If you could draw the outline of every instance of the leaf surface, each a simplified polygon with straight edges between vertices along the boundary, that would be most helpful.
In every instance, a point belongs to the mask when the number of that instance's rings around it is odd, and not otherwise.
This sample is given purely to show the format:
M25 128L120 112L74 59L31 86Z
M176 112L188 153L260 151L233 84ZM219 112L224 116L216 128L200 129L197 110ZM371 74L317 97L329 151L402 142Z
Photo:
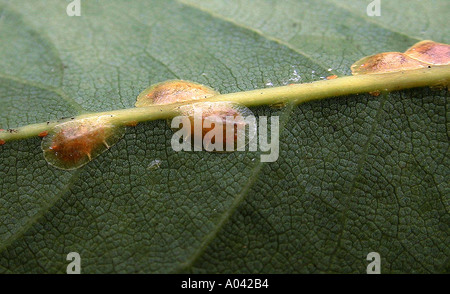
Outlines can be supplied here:
M82 273L190 272L197 273L316 273L321 272L364 273L367 265L366 255L373 251L381 253L383 273L432 273L448 271L449 241L449 219L448 92L444 90L416 89L376 97L361 95L327 100L279 110L262 107L252 109L256 115L281 115L280 158L274 163L261 163L259 152L239 152L228 154L197 152L174 152L170 145L171 132L164 121L149 122L129 129L123 140L83 168L73 171L62 171L49 166L43 158L39 138L8 143L0 148L0 273L64 273L67 265L66 254L76 251L82 256ZM446 16L450 10L448 1L398 1L382 2L382 17L366 16L367 1L193 1L83 1L81 17L67 17L65 1L1 1L0 5L0 127L4 129L81 113L133 107L137 95L151 84L171 79L185 79L205 84L223 93L318 80L331 74L350 75L350 64L364 56L385 51L403 51L421 39L450 43ZM151 163L160 160L159 169Z

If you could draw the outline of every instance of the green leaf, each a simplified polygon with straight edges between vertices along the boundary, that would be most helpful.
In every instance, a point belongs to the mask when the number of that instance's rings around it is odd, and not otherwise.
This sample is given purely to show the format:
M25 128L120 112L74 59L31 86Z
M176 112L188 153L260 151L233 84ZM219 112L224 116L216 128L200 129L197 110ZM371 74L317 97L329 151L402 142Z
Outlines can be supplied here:
M81 253L82 273L190 272L197 273L366 273L368 252L380 252L382 273L437 273L449 271L449 144L447 91L427 88L399 92L377 97L362 95L326 100L278 110L262 107L252 109L256 115L280 115L283 127L280 140L280 158L275 163L261 163L258 151L223 154L200 152L174 152L170 146L171 131L163 121L153 121L130 128L122 141L87 165L75 171L62 171L49 166L42 156L39 138L13 142L0 147L0 273L64 273L68 264L66 257L69 252ZM82 1L81 17L67 17L65 1L0 0L0 128L10 128L90 111L101 111L132 107L138 94L151 84L174 78L190 80L205 84L224 93L317 80L330 74L350 75L350 64L364 56L384 51L403 51L421 39L450 43L446 16L450 10L448 1L382 1L381 17L366 16L367 1L218 1Z

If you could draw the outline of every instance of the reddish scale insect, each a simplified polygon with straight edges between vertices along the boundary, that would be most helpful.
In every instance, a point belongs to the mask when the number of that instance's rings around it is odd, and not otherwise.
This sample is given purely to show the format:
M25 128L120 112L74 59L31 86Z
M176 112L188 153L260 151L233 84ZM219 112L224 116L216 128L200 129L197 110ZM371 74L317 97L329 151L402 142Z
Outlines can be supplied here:
M238 136L238 127L246 128L246 123L243 121L238 121L227 126L227 117L235 119L241 117L242 119L253 114L247 107L235 103L225 102L200 102L192 105L187 105L180 108L181 114L189 117L191 126L191 136L194 143L196 135L194 131L195 127L195 117L196 109L202 111L202 118L201 125L202 129L201 138L204 139L205 135L216 127L216 124L221 124L222 126L223 135L219 137L215 136L211 139L211 143L216 145L222 145L222 150L226 151L227 136L226 131L229 127L233 128L233 142L236 149ZM210 121L210 127L205 127L205 121L208 117ZM246 131L246 144L251 140L247 136L248 133Z
M416 59L423 62L435 65L446 65L450 63L450 45L436 42L428 40L423 41L419 42L414 45L405 52L405 54L412 58Z
M428 65L420 61L412 58L403 53L397 52L385 52L387 53L382 53L371 56L365 57L358 61L354 63L351 67L352 73L353 75L368 74L372 74L392 72L396 72L404 70L409 70L428 67L426 66Z
M60 159L66 162L76 163L86 155L91 161L91 155L93 152L93 150L98 144L99 139L103 141L105 136L104 129L101 127L90 131L86 129L63 129L58 133L57 133L53 139L53 143L49 149L54 151L56 156Z
M58 168L69 170L78 168L84 165L108 149L122 137L125 131L125 127L118 127L109 123L108 119L110 115L98 118L90 118L75 120L59 124L44 138L41 145L44 153L44 156L48 163Z
M326 79L329 80L335 79L339 77L336 75L330 75L332 76L327 76Z
M215 137L211 139L211 143L215 144L216 143L222 143L223 147L222 148L224 151L226 147L226 118L227 116L235 118L241 114L238 111L232 108L226 109L218 109L211 113L207 112L202 114L202 132L201 137L204 138L207 133L213 130L216 126L216 124L222 124L223 133L222 137ZM190 115L191 127L191 134L194 134L194 117ZM238 141L237 140L237 129L238 125L234 124L234 142ZM210 116L211 118L211 126L206 128L205 124L205 120ZM211 116L218 116L216 118Z
M137 98L135 106L138 107L143 107L157 104L159 105L206 98L214 96L220 93L204 85L193 82L181 80L169 80L171 81L162 82L151 86L142 92Z
M153 85L142 92L137 98L136 107L144 107L152 105L157 105L174 103L192 100L196 100L211 97L219 94L218 92L206 86L194 82L179 80L173 80ZM226 117L229 116L235 118L240 115L244 117L253 113L247 108L234 103L222 102L201 102L193 104L198 108L202 108L202 140L208 132L214 129L216 123L222 123L223 137L219 138L213 137L210 143L216 143L217 140L222 141L225 148L226 142ZM191 104L180 108L180 115L189 116L191 123L191 137L194 142L194 128L194 108ZM216 116L220 118L217 122L211 124L211 127L203 127L206 117ZM234 124L234 141L236 144L238 125Z
M450 45L449 45L426 40L415 44L403 53L399 52L387 52L365 57L357 61L351 66L352 74L354 75L383 73L417 69L429 67L433 65L446 65L450 64Z

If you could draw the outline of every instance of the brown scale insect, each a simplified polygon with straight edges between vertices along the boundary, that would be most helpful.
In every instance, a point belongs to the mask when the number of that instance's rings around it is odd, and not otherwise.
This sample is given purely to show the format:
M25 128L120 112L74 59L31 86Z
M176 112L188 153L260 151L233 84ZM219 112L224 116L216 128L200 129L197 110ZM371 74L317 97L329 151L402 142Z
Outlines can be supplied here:
M207 98L220 94L211 88L204 85L193 82L181 80L172 80L165 82L159 83L151 86L142 92L137 98L136 107L144 107L154 105L160 105ZM210 143L217 143L223 145L225 150L226 140L226 117L229 116L235 118L239 116L244 117L252 112L247 108L234 103L222 102L199 102L194 104L195 106L189 105L180 107L180 115L189 116L191 124L191 133L190 137L194 141L195 136L194 131L194 108L202 109L202 131L201 135L203 139L207 133L214 129L217 124L222 124L223 136L218 138L213 137ZM214 121L210 127L204 127L205 119L214 116L219 119ZM234 124L234 142L236 143L238 123Z
M387 52L365 57L357 61L351 66L352 74L355 75L394 72L424 68L429 68L432 66L446 65L450 64L450 45L435 42L429 40L425 40L415 44L403 53L399 52Z
M45 158L49 164L61 169L69 170L78 168L84 165L108 149L122 137L125 131L125 127L118 127L109 123L108 119L103 116L99 118L90 118L75 120L59 124L48 134L44 138L41 145Z

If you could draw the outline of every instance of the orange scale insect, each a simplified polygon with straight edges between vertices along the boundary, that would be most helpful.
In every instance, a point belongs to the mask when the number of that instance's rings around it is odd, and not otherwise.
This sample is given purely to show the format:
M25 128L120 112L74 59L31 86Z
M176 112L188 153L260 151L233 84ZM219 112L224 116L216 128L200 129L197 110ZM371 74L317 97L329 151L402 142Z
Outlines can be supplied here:
M450 64L450 45L436 42L429 40L424 40L415 44L403 53L399 52L387 52L365 57L357 61L350 67L353 75L386 73L391 72L397 72L407 70L411 70L430 67L436 65L446 65Z
M171 80L169 81L162 82L151 86L142 92L137 98L135 106L138 107L146 107L146 106L167 104L185 101L208 98L220 94L211 88L201 84L189 81L181 80Z
M0 146L6 144L6 141L0 139Z
M199 102L191 105L187 105L180 108L180 114L188 116L191 124L191 138L195 146L198 141L202 142L209 133L214 130L217 124L220 124L222 128L222 135L218 134L211 138L211 143L217 146L222 146L222 151L226 150L227 141L233 142L234 147L232 151L236 150L238 141L238 129L246 130L245 135L245 144L247 144L254 139L254 134L256 134L256 125L249 125L245 120L246 117L254 115L247 107L235 103L227 102ZM197 111L201 111L201 127L202 131L199 135L195 133L195 116ZM232 128L233 132L231 138L227 136L227 128ZM235 120L231 122L227 122L227 117ZM201 140L195 140L195 136L201 136ZM205 126L207 121L210 126ZM208 151L208 146L204 146Z
M202 125L201 137L202 141L208 133L214 129L217 124L222 124L223 136L218 135L211 138L211 143L225 146L227 141L226 132L226 127L233 127L226 125L226 116L235 118L240 116L245 117L252 114L249 109L235 103L225 102L199 102L192 105L182 106L179 112L181 116L188 116L191 124L191 131L190 138L196 143L195 136L199 136L194 131L195 120L194 115L194 109L202 109L201 127ZM181 80L172 80L153 85L142 92L137 98L136 107L144 107L154 105L160 105L207 98L220 94L212 88L193 82ZM234 141L236 144L237 130L242 123L238 122L234 124ZM210 127L205 127L205 122L208 117L211 123Z
M406 55L419 61L434 65L446 65L450 64L450 45L436 42L429 40L425 40L415 44L406 51L405 52Z
M41 146L44 153L44 157L49 164L55 167L66 170L76 169L83 166L108 149L122 138L125 132L125 127L121 126L115 126L108 121L109 116L105 116L98 118L90 118L75 120L59 124L42 140Z
M363 58L354 63L351 67L352 75L375 74L393 72L423 68L427 67L427 64L415 59L414 59L403 53L397 52L385 52Z

